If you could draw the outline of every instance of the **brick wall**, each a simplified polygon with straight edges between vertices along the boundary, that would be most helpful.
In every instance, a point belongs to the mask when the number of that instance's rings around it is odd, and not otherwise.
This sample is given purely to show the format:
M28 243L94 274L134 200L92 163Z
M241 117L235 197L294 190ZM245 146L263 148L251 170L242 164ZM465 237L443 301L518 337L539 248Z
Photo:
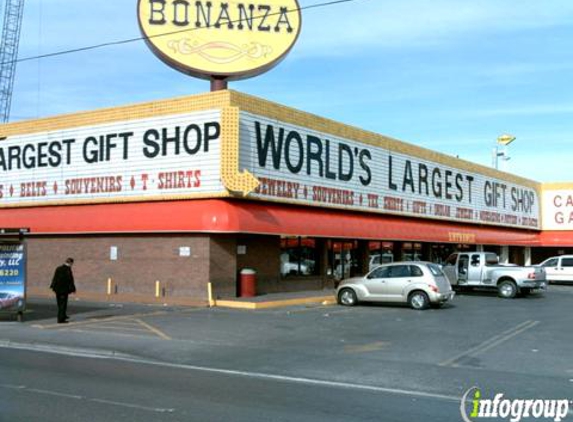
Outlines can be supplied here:
M210 280L212 284L214 298L231 298L236 297L237 292L236 283L237 271L236 250L237 244L235 235L213 235L210 239Z
M243 246L247 249L245 254L237 254L237 272L244 268L251 268L255 270L257 274L257 294L276 291L276 285L278 284L280 275L280 237L276 236L253 235L247 236L243 235L238 237L237 242L237 246Z
M79 295L85 293L106 294L108 277L113 280L113 291L118 293L153 299L155 295L155 282L159 279L162 293L167 297L177 296L207 300L207 283L209 279L209 237L200 235L152 235L148 236L136 235L110 236L38 237L28 238L28 290L32 292L47 292L55 268L63 263L66 257L71 256L76 260L73 268ZM110 260L110 246L117 246L117 261ZM180 256L180 247L190 247L191 256Z
M304 277L295 277L281 278L280 273L280 256L281 252L279 236L252 235L248 236L238 236L237 242L237 246L241 245L246 247L246 254L242 255L237 255L237 272L246 267L254 269L257 273L257 294L298 291L305 290L318 290L325 287L326 280L326 276ZM319 245L323 245L322 241Z

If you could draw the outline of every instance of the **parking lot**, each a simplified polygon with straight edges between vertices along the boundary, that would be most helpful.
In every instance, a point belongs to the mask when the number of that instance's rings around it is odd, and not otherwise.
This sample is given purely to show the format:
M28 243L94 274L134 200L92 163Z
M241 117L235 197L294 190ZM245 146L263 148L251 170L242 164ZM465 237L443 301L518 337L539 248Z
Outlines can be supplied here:
M251 311L217 308L171 308L134 306L112 307L108 304L88 305L71 302L72 324L57 325L44 308L22 325L15 323L3 326L3 339L25 343L44 343L56 347L95 348L138 358L209 368L374 386L393 390L459 397L473 385L492 392L501 391L512 397L550 397L573 396L573 337L571 307L573 300L573 286L551 286L546 293L510 300L498 299L494 293L478 292L458 295L453 302L440 309L414 311L404 306L364 305L355 307L329 306L294 306L286 308ZM53 306L45 302L44 307Z

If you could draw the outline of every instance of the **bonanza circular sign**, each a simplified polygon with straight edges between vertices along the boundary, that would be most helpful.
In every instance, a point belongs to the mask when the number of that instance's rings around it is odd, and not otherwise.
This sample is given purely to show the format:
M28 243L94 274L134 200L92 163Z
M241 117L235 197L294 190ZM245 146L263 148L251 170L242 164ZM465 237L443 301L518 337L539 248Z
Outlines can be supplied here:
M240 1L160 0L138 0L138 16L140 28L146 39L147 44L158 57L169 65L186 74L207 79L216 76L234 80L252 77L268 70L280 62L294 45L300 32L302 19L297 0L280 0Z

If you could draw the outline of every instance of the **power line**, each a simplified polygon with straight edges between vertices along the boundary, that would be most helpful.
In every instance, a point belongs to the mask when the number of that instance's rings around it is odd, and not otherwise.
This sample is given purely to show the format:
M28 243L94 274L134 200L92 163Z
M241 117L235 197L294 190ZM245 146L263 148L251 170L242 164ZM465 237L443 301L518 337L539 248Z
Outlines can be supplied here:
M107 42L94 45L65 50L62 51L27 57L2 63L0 65L12 63L18 63L65 55L88 51L112 46L116 46L141 41L182 33L205 29L202 27L195 27L197 28L192 28L158 34L149 37L145 36ZM311 9L324 7L328 7L343 3L348 3L360 0L334 0L297 8L286 12L289 13ZM278 12L267 15L271 16L279 14ZM258 19L264 16L257 16L252 19ZM230 23L236 23L241 21L230 21Z

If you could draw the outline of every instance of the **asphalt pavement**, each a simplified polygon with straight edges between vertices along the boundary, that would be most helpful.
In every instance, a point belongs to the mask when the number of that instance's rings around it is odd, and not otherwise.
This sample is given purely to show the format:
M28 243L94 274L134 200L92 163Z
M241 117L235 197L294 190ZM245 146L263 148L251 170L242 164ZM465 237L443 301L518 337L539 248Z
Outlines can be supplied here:
M251 394L275 391L277 382L296 389L313 386L316 400L324 405L339 409L333 403L320 401L323 394L332 395L337 403L344 400L337 390L347 391L352 408L358 407L353 420L371 420L377 409L376 400L366 401L360 409L360 392L377 395L382 401L411 407L412 400L421 400L437 420L459 420L459 411L454 405L468 389L478 385L488 397L500 391L512 398L573 398L573 317L570 311L573 300L573 286L551 286L547 293L511 300L498 299L494 294L483 292L460 295L443 308L419 312L402 306L366 305L351 308L316 304L253 311L221 308L193 308L104 303L70 302L69 309L72 319L69 324L55 324L55 304L48 300L31 300L23 323L0 319L0 349L2 355L31 353L32 359L37 355L58 356L73 360L94 359L112 361L120 367L134 365L152 366L163 370L245 380L253 378L266 381L252 390ZM416 416L415 411L406 409L402 419L398 412L386 420L412 420L405 415ZM213 399L233 402L233 393L228 391ZM24 380L27 388L34 388L34 376ZM275 414L278 421L288 416ZM256 420L271 420L263 417L264 411ZM388 403L384 408L399 410ZM246 411L245 418L254 416Z

